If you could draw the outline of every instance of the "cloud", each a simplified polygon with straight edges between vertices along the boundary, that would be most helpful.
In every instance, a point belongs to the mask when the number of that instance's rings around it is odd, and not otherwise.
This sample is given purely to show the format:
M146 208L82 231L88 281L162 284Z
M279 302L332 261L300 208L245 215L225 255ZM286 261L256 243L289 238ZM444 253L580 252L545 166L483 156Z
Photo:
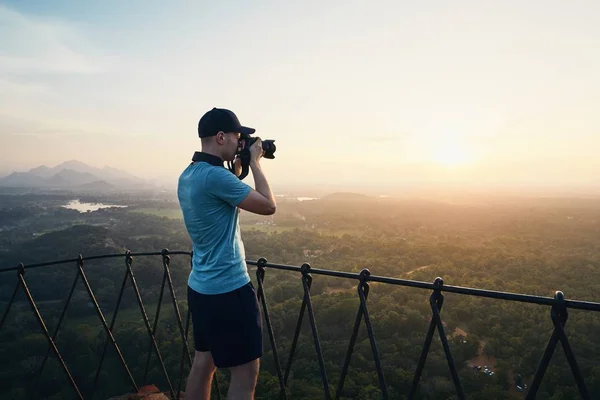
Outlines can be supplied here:
M89 49L82 39L82 32L69 22L26 15L0 4L0 75L51 74L94 74L102 72L106 67L91 56Z
M5 79L0 76L0 93L8 94L12 95L10 97L14 100L14 96L34 96L47 95L52 93L47 86L41 84L28 82L19 82Z

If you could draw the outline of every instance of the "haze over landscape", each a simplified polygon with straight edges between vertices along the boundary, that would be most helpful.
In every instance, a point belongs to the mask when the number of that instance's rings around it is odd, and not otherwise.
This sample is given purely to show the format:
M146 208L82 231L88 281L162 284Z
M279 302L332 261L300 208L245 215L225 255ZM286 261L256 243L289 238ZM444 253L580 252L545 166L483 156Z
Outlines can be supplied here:
M265 1L251 5L239 2L164 4L156 2L2 1L0 7L0 175L45 165L51 168L72 158L98 168L108 165L144 178L171 184L199 145L195 127L200 116L214 106L230 108L262 137L276 139L277 159L263 164L275 189L282 184L335 184L348 189L359 189L366 185L400 188L407 184L452 184L512 186L598 192L599 180L600 108L600 47L599 2L591 1L568 3L556 1L454 2L317 2L285 3Z

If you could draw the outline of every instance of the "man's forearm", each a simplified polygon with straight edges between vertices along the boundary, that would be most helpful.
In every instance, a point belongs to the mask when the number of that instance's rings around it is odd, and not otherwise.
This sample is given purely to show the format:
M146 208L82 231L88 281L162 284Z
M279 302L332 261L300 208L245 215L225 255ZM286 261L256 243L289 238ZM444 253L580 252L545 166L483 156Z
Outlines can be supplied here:
M261 194L266 198L274 205L276 204L274 196L272 192L265 176L259 163L251 162L250 167L254 178L255 186L255 190Z

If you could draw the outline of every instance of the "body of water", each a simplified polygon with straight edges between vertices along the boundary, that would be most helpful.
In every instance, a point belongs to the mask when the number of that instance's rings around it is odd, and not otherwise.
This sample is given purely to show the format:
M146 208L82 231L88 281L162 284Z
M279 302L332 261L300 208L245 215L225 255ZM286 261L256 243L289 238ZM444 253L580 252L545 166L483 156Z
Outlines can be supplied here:
M288 199L294 199L300 201L317 200L320 198L312 197L307 197L303 196L297 197L291 196L291 197L285 194L276 194L275 197L283 198Z
M127 206L118 205L114 205L99 203L83 203L78 200L71 200L68 204L61 206L68 209L73 209L81 212L96 211L100 209L113 207L120 208L126 208Z

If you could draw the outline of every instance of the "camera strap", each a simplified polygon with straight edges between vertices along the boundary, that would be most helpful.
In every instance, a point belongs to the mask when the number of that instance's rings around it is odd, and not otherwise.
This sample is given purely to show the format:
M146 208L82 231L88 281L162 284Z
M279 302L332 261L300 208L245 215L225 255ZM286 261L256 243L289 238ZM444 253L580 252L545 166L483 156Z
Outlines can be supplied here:
M239 159L240 157L242 170L240 176L238 177L241 181L242 180L248 175L249 171L250 159L251 157L249 149L245 148L237 154ZM228 162L228 168L231 172L235 174L235 167L233 163L232 162Z

